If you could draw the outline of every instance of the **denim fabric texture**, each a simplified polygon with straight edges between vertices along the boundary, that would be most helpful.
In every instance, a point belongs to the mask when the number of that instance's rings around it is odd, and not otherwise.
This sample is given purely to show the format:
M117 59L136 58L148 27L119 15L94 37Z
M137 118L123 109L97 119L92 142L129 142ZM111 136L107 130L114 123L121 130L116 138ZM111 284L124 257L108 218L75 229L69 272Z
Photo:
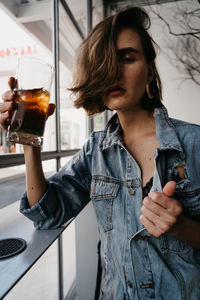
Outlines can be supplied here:
M92 133L80 152L57 173L48 180L48 188L44 196L30 209L25 193L21 200L20 211L34 222L36 229L42 229L57 228L79 213L91 199L93 203L98 223L101 246L102 277L100 300L147 300L151 299L164 300L200 300L200 250L195 249L181 240L165 234L158 238L151 235L139 221L142 203L142 185L140 168L123 144L121 127L116 114L108 123L104 131ZM159 147L154 153L155 169L153 180L152 190L161 192L166 182L174 180L178 183L174 197L182 203L184 212L190 218L200 222L200 126L169 118L165 106L154 110L156 125L156 131ZM178 166L184 167L185 176L181 179L178 172Z

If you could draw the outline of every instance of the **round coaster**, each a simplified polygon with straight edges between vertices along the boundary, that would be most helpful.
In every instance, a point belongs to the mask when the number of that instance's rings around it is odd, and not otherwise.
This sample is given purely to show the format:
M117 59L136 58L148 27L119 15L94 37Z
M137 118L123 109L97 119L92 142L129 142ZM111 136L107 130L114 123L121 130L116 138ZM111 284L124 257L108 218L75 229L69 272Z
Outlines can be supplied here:
M23 251L26 247L26 241L20 238L6 238L8 239L4 239L0 240L0 259L5 258L7 258L17 254Z

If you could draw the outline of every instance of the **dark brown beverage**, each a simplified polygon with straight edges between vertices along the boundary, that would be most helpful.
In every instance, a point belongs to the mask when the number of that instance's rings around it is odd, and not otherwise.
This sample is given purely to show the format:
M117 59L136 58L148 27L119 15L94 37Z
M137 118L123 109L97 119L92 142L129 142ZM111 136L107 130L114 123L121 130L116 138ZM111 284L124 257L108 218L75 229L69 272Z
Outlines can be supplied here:
M43 136L46 119L49 103L50 96L49 92L42 88L35 89L19 90L15 91L16 95L15 100L16 104L16 108L12 114L10 128L9 127L10 132L16 132L34 135L39 136Z

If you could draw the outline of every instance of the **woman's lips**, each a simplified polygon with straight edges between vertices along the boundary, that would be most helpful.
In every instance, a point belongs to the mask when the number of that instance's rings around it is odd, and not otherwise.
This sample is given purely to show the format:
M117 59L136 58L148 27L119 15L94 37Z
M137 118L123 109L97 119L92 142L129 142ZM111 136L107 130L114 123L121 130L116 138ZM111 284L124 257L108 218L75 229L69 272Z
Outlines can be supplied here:
M112 96L117 96L122 95L125 91L125 89L124 89L119 86L114 86L110 88L108 92L109 95Z

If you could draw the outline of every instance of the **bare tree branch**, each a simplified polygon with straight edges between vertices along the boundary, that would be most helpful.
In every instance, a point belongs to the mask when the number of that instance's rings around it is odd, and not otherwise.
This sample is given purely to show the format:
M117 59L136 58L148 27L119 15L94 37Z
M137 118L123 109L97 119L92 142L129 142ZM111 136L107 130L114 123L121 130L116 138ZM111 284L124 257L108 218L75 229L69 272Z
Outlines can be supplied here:
M164 22L167 27L170 34L176 36L186 36L191 35L200 40L200 37L196 35L200 34L200 30L197 30L189 32L184 32L180 33L182 32L177 33L172 31L170 24L168 23L166 19L164 19L161 15L156 12L157 11L152 10L155 15L161 20Z
M160 5L156 8L153 9L151 5L148 6L150 10L163 24L167 30L170 35L174 37L173 40L166 36L166 42L168 51L167 55L172 63L177 69L181 71L186 80L191 79L195 84L200 85L200 65L199 61L200 55L200 30L199 26L200 22L200 8L194 9L189 8L189 6L179 6L177 2L173 11L168 14L167 15L166 10L162 11L162 6ZM172 28L175 26L176 30ZM177 31L177 26L179 28Z

